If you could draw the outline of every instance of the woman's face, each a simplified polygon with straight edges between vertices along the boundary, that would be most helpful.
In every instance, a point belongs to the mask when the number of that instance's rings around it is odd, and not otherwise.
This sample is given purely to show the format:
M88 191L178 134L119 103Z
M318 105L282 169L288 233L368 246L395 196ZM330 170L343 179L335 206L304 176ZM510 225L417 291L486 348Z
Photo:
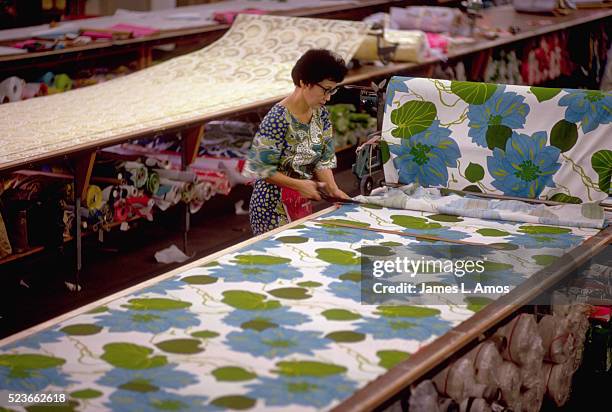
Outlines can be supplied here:
M331 80L326 79L318 83L312 84L305 84L301 82L302 86L301 87L304 97L309 107L315 109L320 107L324 105L329 101L330 97L334 94L336 89L337 83Z

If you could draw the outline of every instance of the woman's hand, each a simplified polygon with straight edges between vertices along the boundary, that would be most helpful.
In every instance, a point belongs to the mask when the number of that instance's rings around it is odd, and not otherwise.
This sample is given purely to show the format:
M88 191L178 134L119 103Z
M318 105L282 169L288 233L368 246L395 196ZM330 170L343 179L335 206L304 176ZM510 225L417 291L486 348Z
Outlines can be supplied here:
M335 189L327 191L331 197L342 199L350 199L350 198L345 192L340 189L336 187Z
M319 192L319 187L320 183L318 183L312 180L305 180L300 179L296 185L296 190L303 196L308 199L315 200L322 200Z

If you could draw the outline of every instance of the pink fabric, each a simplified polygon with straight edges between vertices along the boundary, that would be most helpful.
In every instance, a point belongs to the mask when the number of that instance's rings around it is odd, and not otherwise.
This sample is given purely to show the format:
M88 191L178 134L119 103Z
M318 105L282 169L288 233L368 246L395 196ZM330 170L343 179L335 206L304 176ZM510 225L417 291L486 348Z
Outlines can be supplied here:
M112 33L108 32L88 31L82 32L82 36L87 36L93 39L101 39L99 38L106 39L112 39Z
M448 50L448 43L449 45L448 39L446 36L435 33L426 32L427 39L429 44L430 48L442 50L445 54Z
M221 24L232 24L236 16L241 13L248 14L256 14L261 15L269 13L265 10L248 8L243 10L235 11L227 10L229 11L216 12L212 15L214 20Z

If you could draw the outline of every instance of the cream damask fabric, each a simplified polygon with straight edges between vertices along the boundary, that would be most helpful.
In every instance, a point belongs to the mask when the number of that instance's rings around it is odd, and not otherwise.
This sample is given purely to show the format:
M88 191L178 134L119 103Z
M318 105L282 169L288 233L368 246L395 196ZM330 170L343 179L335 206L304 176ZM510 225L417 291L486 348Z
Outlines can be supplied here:
M280 98L292 90L290 71L297 59L310 48L326 48L336 52L346 59L350 59L363 40L368 28L367 23L332 20L241 14L222 38L205 48L115 80L66 93L0 105L0 163L35 160L41 156L101 143L140 132L153 131L198 117L276 97Z

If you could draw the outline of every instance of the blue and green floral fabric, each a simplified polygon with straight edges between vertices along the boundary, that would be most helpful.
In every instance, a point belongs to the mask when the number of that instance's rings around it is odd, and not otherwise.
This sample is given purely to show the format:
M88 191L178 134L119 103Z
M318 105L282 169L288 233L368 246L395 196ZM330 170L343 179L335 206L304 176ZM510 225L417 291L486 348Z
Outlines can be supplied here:
M312 221L270 235L244 248L222 254L214 262L207 258L161 277L147 286L66 318L43 330L5 339L0 344L0 400L9 393L60 392L68 394L69 400L62 410L161 411L212 411L228 409L284 411L310 411L331 409L373 380L472 315L487 303L487 299L440 305L365 305L361 303L361 258L385 256L400 247L430 248L433 243L404 236L352 228L324 226ZM487 244L494 243L505 245L504 250L492 249L488 256L487 275L492 279L503 276L515 286L560 255L599 231L592 229L565 228L458 217L431 213L347 205L320 217L330 223L349 223L364 228L382 228Z
M612 171L612 93L598 91L548 88L400 77L393 77L388 85L383 126L383 149L385 177L388 182L409 183L522 197L539 198L570 203L583 203L600 201L608 197Z

